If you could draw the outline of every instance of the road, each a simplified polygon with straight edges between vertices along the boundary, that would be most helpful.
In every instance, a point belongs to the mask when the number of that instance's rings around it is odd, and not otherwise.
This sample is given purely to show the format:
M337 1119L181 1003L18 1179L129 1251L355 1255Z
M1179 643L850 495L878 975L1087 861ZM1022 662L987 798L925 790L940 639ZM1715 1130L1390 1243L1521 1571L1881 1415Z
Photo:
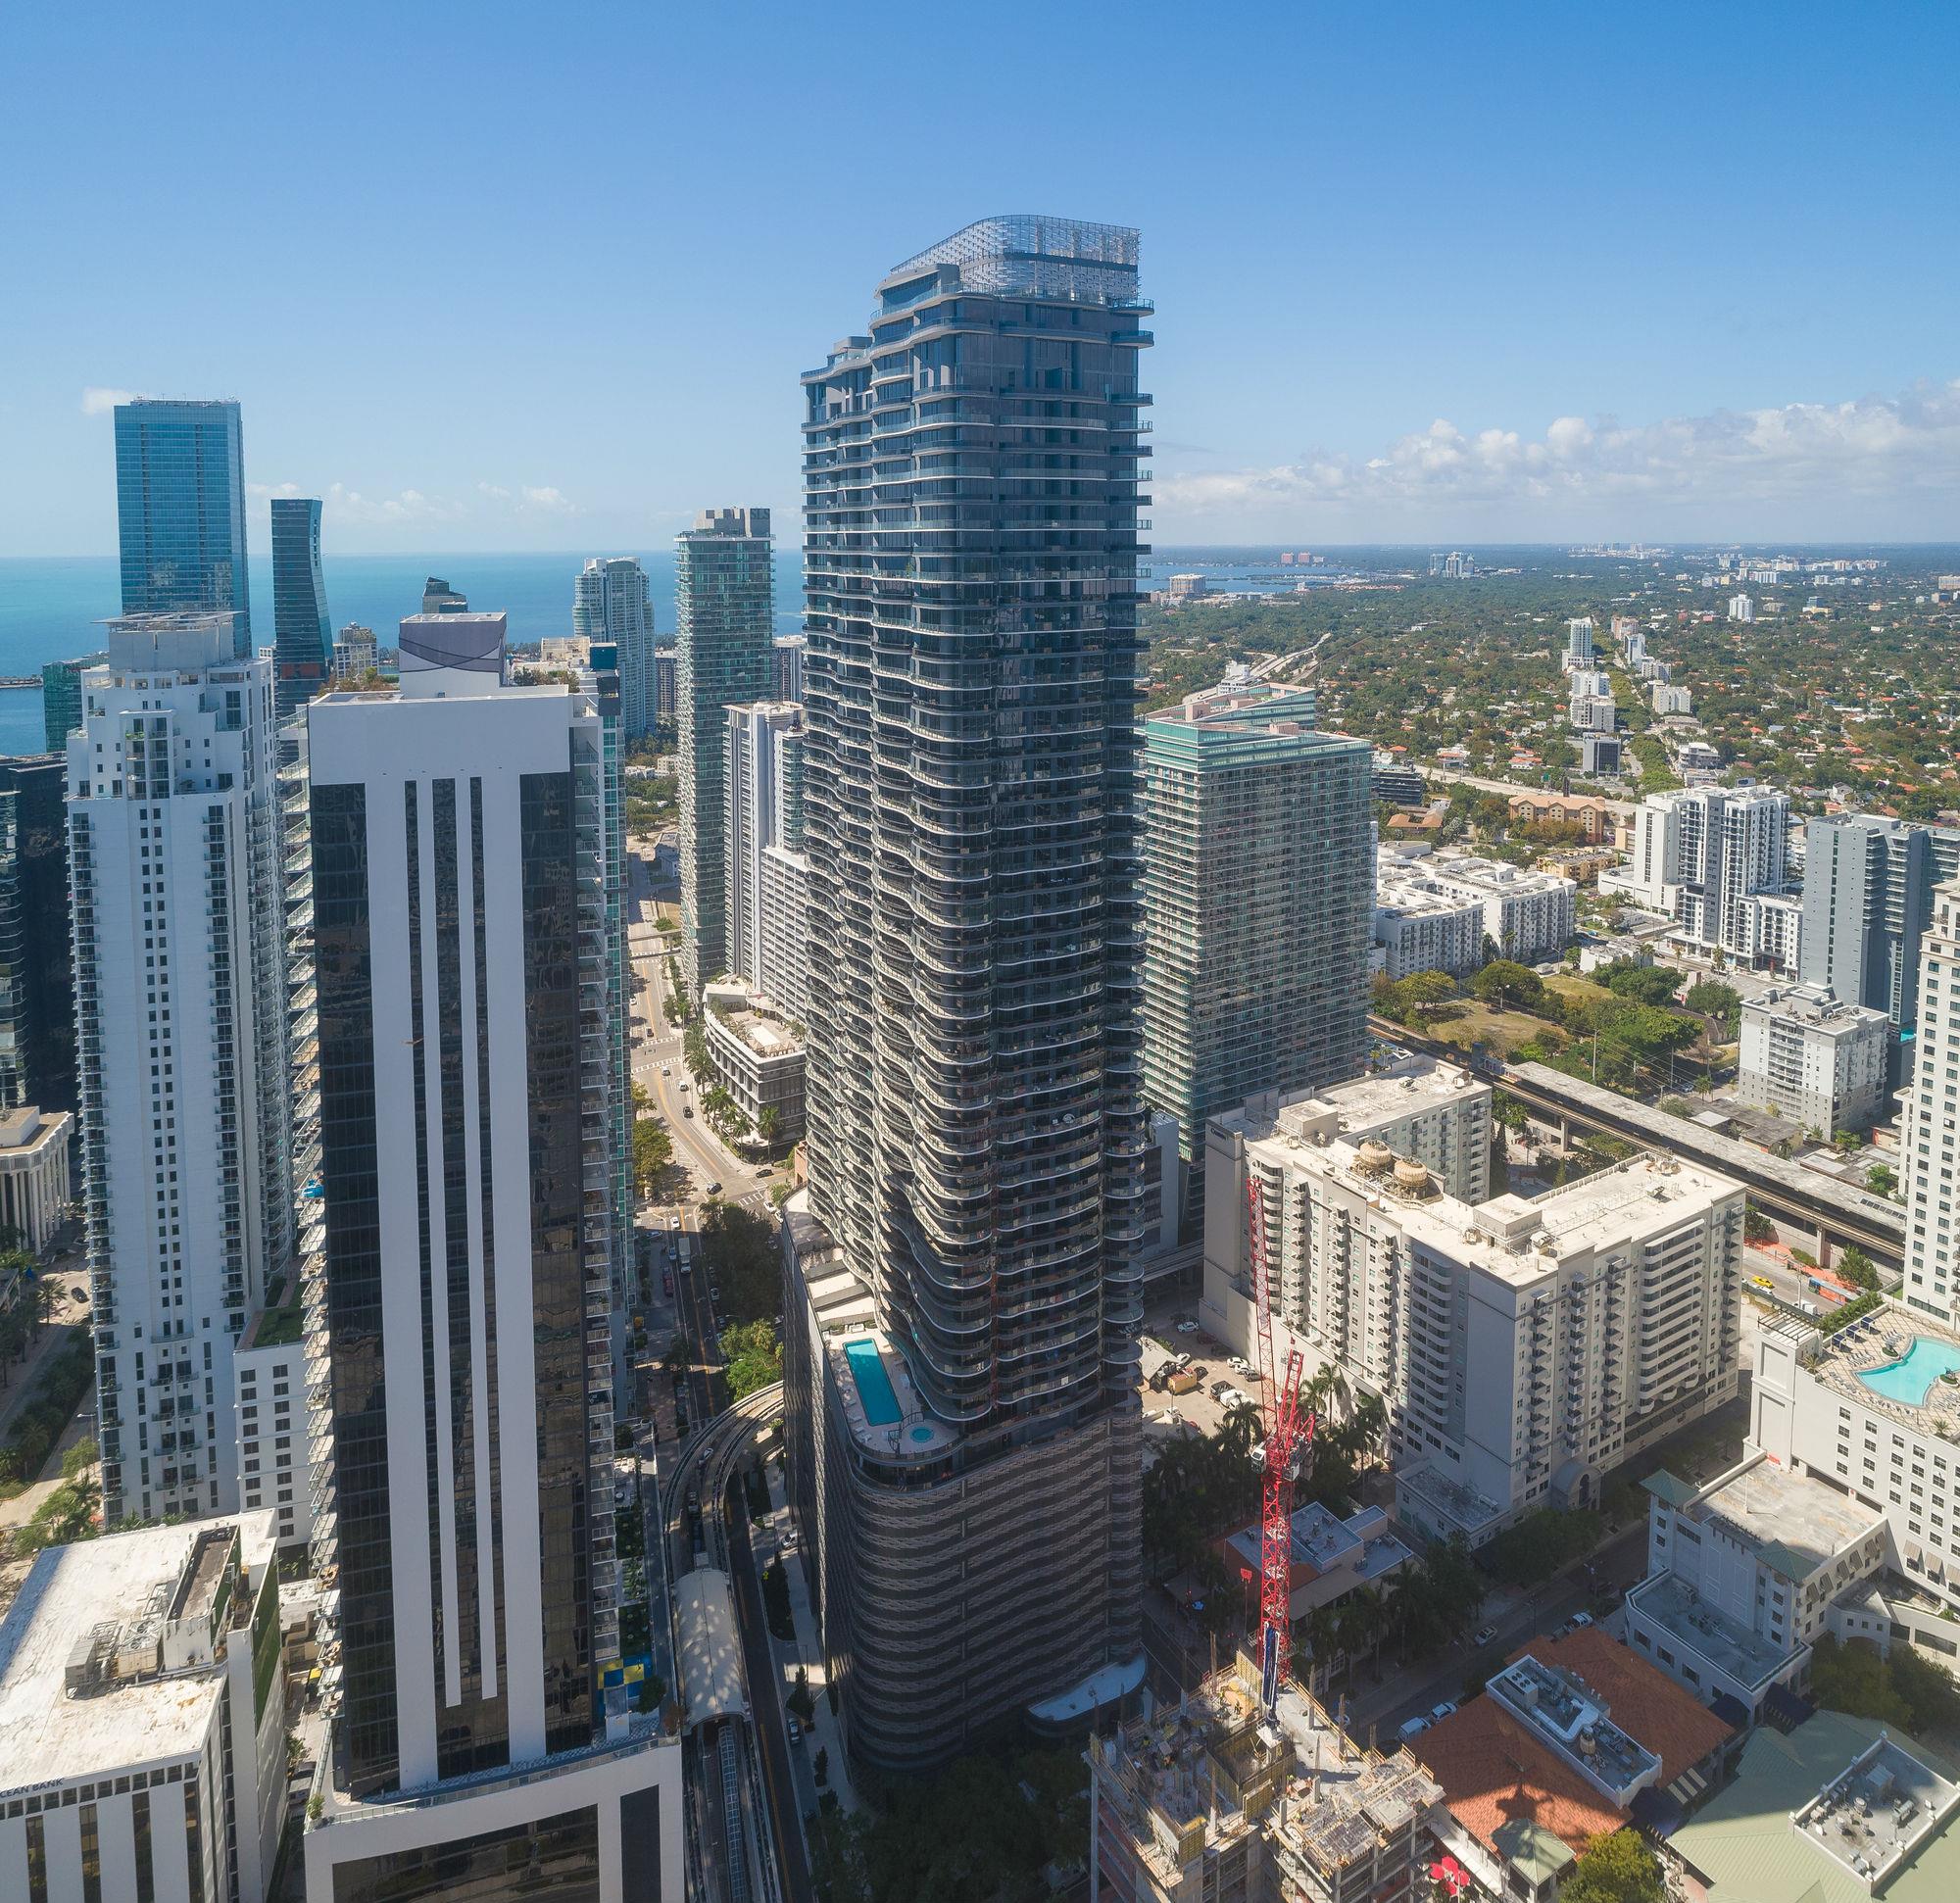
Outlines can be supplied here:
M1554 1580L1530 1594L1522 1604L1494 1620L1497 1635L1481 1649L1460 1641L1438 1659L1427 1676L1413 1685L1399 1679L1382 1686L1363 1685L1348 1697L1350 1730L1363 1740L1371 1724L1383 1748L1392 1748L1399 1726L1407 1719L1432 1710L1439 1702L1461 1700L1466 1679L1475 1671L1494 1669L1526 1639L1552 1629L1593 1604L1596 1595L1583 1570ZM1592 1563L1600 1592L1615 1598L1645 1576L1648 1554L1648 1531L1644 1520L1639 1520L1594 1552Z

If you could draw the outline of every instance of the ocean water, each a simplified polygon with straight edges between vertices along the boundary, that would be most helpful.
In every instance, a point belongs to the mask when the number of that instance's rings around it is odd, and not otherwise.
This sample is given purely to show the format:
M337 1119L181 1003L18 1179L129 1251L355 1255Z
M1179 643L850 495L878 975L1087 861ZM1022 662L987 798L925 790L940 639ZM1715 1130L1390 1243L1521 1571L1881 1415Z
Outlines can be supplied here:
M439 575L467 597L473 607L507 611L514 644L568 632L574 579L588 553L325 555L323 564L329 613L335 628L352 621L369 626L390 647L400 617L418 610L424 579ZM43 663L94 652L103 644L100 622L120 611L120 574L114 557L0 558L0 676L37 676ZM1163 585L1160 577L1181 567L1224 562L1218 586L1247 585L1235 572L1247 562L1277 559L1277 551L1192 549L1163 549L1142 564L1145 588ZM39 752L44 747L40 693L34 688L0 688L0 754ZM649 573L659 631L675 628L675 559L671 547L653 551L603 551L636 555ZM796 632L801 624L801 558L796 548L779 546L775 561L777 633ZM269 644L272 635L270 554L254 553L250 571L254 639Z

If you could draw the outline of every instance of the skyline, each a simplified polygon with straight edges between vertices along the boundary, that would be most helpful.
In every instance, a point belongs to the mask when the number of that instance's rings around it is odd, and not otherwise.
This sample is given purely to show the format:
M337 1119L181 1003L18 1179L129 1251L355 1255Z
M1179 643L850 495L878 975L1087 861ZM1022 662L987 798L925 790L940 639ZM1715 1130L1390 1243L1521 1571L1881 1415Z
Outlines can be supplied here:
M4 30L16 71L89 73L90 138L75 141L56 85L29 87L0 140L26 191L14 247L50 290L2 314L0 554L91 555L113 547L107 407L118 392L237 397L245 409L253 549L271 494L320 495L330 549L588 549L665 542L704 504L796 507L796 381L832 313L855 311L866 278L966 219L1023 210L1137 224L1165 337L1151 366L1158 423L1153 532L1164 543L1939 538L1960 500L1960 364L1943 317L1960 283L1947 178L1960 142L1936 89L1958 35L1950 20L1735 10L1712 23L1667 8L1639 39L1539 8L1475 23L1413 7L1387 22L1251 8L1198 29L1166 8L1132 10L1136 50L1102 90L1078 78L1108 71L1104 10L999 16L1004 49L1035 37L1052 58L961 65L966 111L1002 134L978 147L942 139L933 86L895 87L881 130L909 156L876 194L840 206L829 169L804 163L808 111L837 56L788 8L745 16L741 92L691 80L737 31L723 21L598 9L578 35L492 8L460 42L444 23L356 6L329 22L266 22L238 9L193 41L135 10L118 9L114 65L67 20L18 18ZM172 127L173 169L144 168L155 97L180 81L229 107ZM923 75L971 49L958 25L906 17L907 61ZM183 233L221 222L250 272L223 272ZM589 91L602 75L645 101L644 113L593 115ZM327 156L313 171L277 160L308 137ZM1516 108L1494 117L1480 78L1496 73Z

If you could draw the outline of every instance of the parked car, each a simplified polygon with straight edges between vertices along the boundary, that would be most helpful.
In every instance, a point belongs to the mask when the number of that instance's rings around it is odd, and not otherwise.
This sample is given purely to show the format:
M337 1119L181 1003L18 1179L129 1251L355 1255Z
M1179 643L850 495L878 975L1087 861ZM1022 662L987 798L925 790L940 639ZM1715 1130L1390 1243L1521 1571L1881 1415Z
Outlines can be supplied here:
M802 1732L799 1722L795 1716L791 1715L787 1721L787 1734L789 1743L794 1746L800 1743L802 1739Z
M1404 1722L1398 1729L1397 1735L1405 1741L1415 1737L1430 1728L1432 1720L1426 1716L1416 1716Z
M1250 1365L1245 1357L1237 1355L1229 1357L1227 1365L1233 1372L1244 1375L1250 1372Z
M1429 1715L1430 1724L1434 1725L1454 1714L1458 1708L1455 1702L1446 1700L1434 1707Z
M1572 1629L1583 1629L1592 1627L1595 1624L1592 1613L1583 1610L1574 1614L1569 1623Z
M1494 1622L1483 1626L1473 1635L1471 1642L1474 1647L1482 1647L1489 1644L1497 1636L1497 1627Z
M1199 1326L1196 1321L1184 1320L1176 1323L1176 1332L1183 1335L1192 1335L1199 1333Z
M673 1278L671 1272L662 1272L662 1288L663 1295L670 1298L674 1292Z
M1231 1389L1233 1384L1227 1380L1222 1379L1213 1383L1210 1390L1213 1398L1222 1400Z

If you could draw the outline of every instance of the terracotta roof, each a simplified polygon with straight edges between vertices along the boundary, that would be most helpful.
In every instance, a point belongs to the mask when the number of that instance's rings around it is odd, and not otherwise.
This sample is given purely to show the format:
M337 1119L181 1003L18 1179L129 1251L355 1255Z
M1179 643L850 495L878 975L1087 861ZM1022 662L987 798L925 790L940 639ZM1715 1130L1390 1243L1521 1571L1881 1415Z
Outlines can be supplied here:
M1669 1785L1734 1736L1733 1729L1681 1684L1596 1627L1577 1629L1559 1639L1536 1638L1512 1653L1513 1659L1529 1652L1540 1661L1578 1676L1604 1698L1614 1724L1662 1760L1661 1786Z
M1627 1823L1629 1817L1533 1736L1494 1699L1481 1695L1413 1740L1410 1747L1444 1790L1446 1804L1457 1821L1488 1848L1501 1857L1495 1837L1505 1827L1527 1822L1554 1834L1577 1854L1596 1834L1613 1831Z

